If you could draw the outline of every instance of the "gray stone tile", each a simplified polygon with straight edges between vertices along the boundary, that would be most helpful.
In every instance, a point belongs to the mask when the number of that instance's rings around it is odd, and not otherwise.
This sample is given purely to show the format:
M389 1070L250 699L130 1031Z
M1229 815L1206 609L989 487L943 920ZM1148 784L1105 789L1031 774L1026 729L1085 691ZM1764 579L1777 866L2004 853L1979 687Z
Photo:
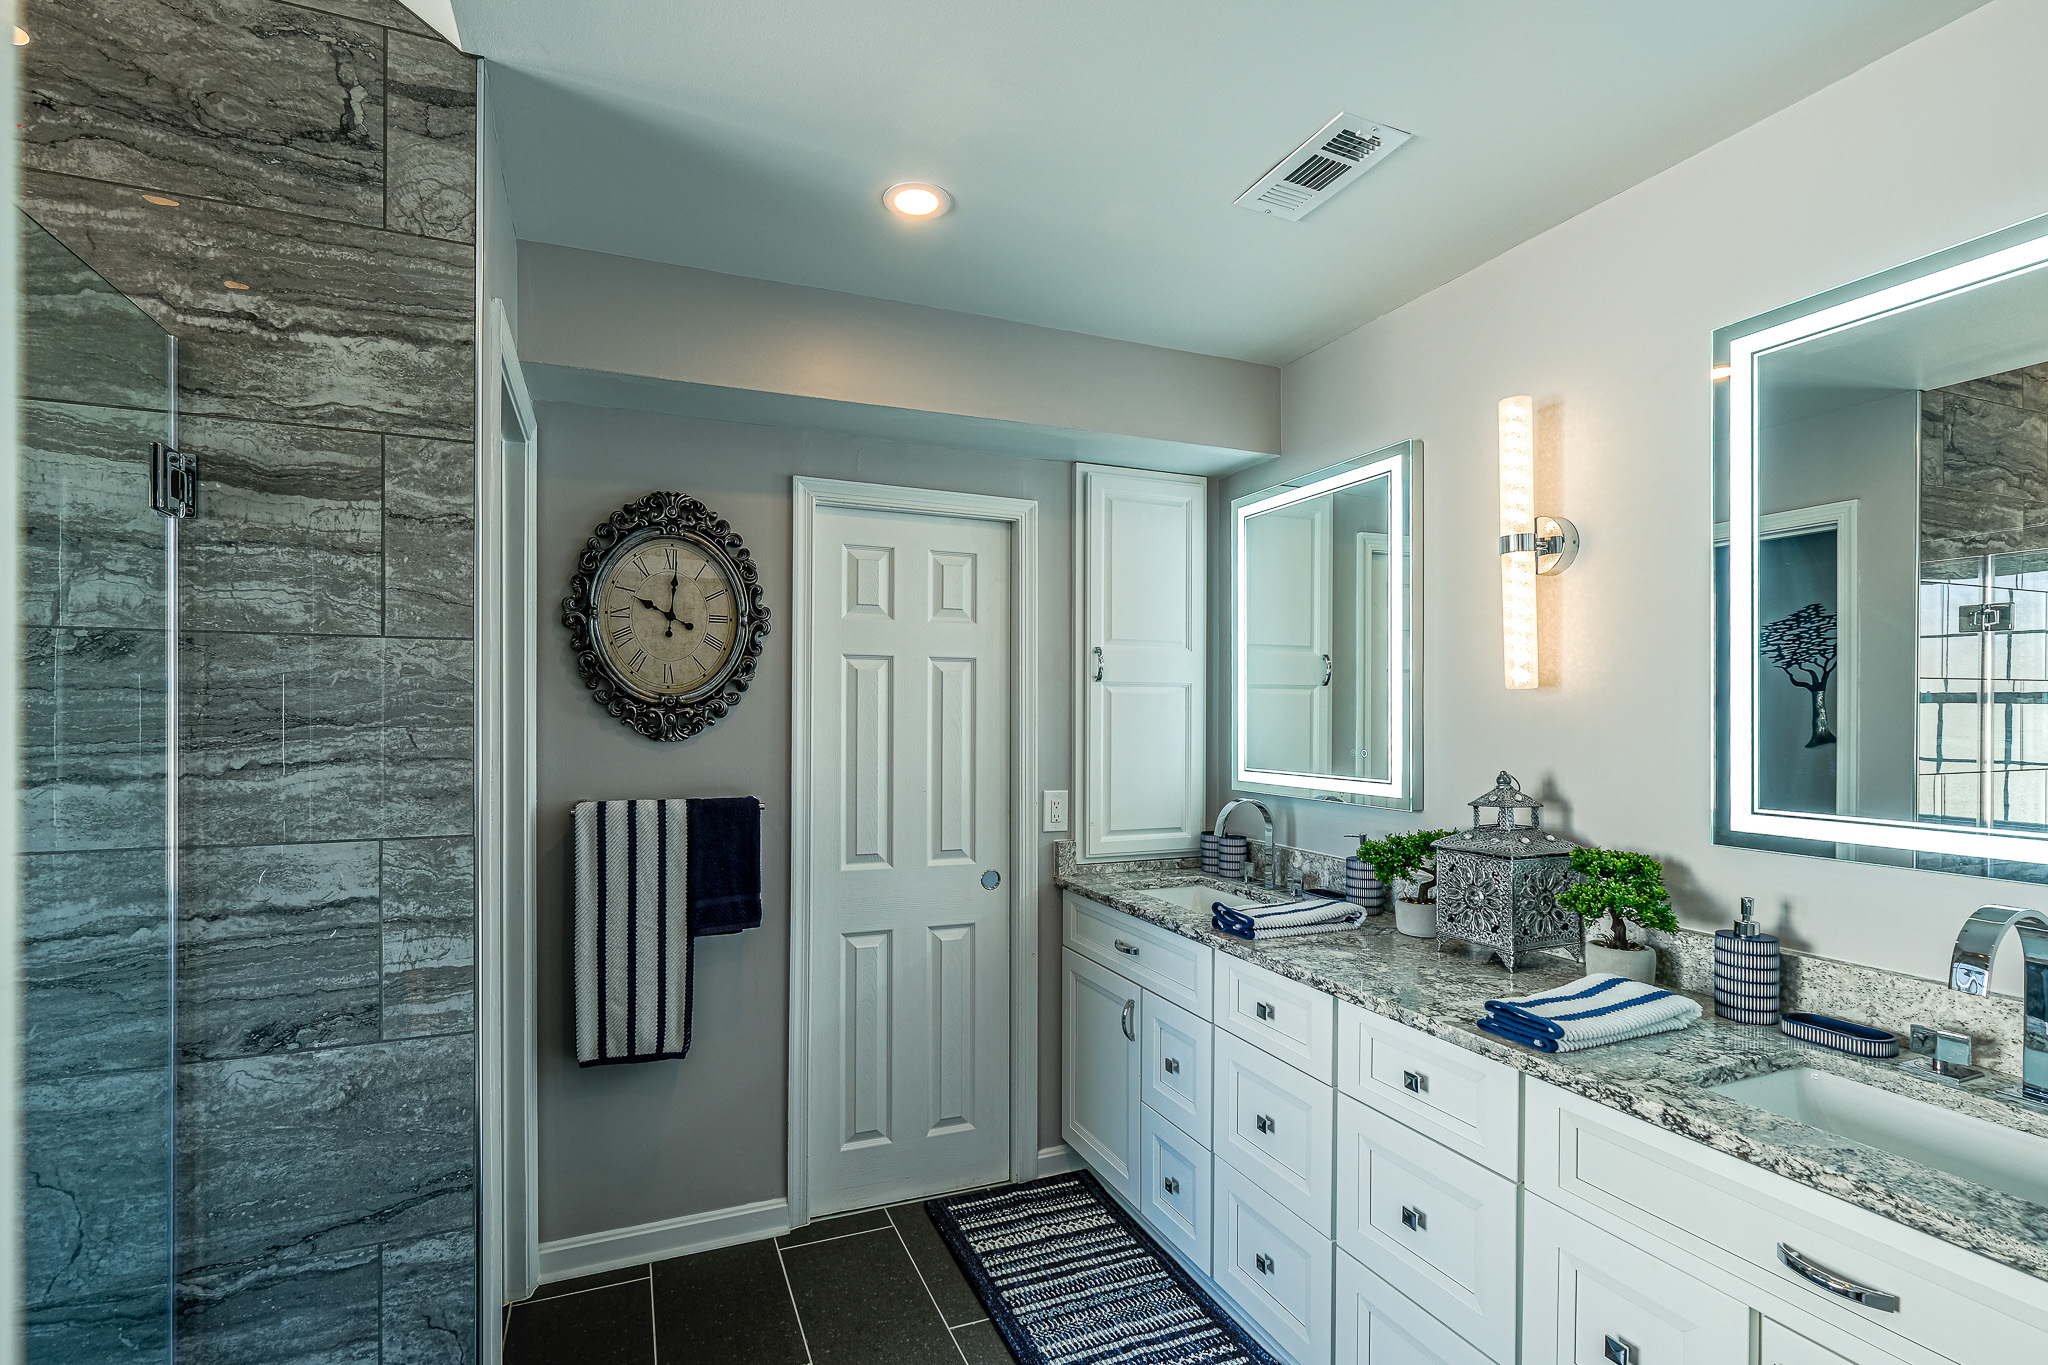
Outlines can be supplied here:
M474 1028L475 968L475 916L473 850L469 838L390 840L382 845L382 908L383 1034L395 1038L464 1031Z
M191 199L173 214L163 214L118 187L66 176L26 171L21 190L27 210L62 240L81 247L102 275L180 339L180 403L184 415L309 424L468 440L473 426L473 250L471 246L333 221ZM240 291L222 287L228 278L250 286Z
M2017 372L2021 376L2022 386L2021 406L2033 412L2048 412L2048 363L2029 367Z
M386 1245L382 1250L382 1365L467 1365L475 1359L479 1311L476 1240L473 1231L464 1230L406 1243Z
M2023 372L2017 370L1982 377L1945 387L1941 392L1981 402L1997 403L2012 406L2021 406L2023 401Z
M380 1343L378 1252L372 1247L329 1254L284 1246L250 1265L196 1271L181 1275L177 1287L177 1358L181 1365L377 1365Z
M167 1070L151 1070L31 1082L22 1089L24 1187L23 1286L29 1338L73 1350L116 1347L136 1333L137 1345L103 1354L30 1357L55 1360L146 1359L147 1344L163 1339L169 1247L168 1146L170 1100Z
M240 1276L295 1257L324 1256L473 1227L475 1130L474 1039L455 1036L184 1065L179 1068L179 1262L181 1282L204 1276ZM373 1337L377 1322L374 1307L368 1317Z
M1991 501L2027 505L2048 501L2048 413L2032 413L2008 404L1984 402L1951 391L1948 402L1948 430L1942 457L1942 483L1951 490L1973 492Z
M431 36L436 31L398 0L292 0L305 7L360 20L404 32Z
M463 835L472 827L472 658L467 642L208 633L188 635L182 648L182 817L184 838L190 844L241 844Z
M178 1045L181 1062L288 1052L374 1041L380 1033L379 847L370 842L189 849L181 855L179 910Z
M162 848L26 855L22 860L22 956L25 1074L35 1079L162 1067L168 1064L170 1017L170 951L167 859Z
M168 788L166 716L168 687L165 635L161 632L27 628L22 633L22 845L26 852L163 846Z
M475 456L472 444L391 437L385 439L384 537L384 632L464 640L473 636L476 580L475 545Z
M21 145L24 166L143 187L175 197L196 196L376 225L382 222L385 160L384 31L372 25L272 0L30 0L28 21L35 40L23 50L24 118Z
M26 214L20 214L23 312L23 393L39 399L167 411L169 390L168 335L153 320Z
M394 32L389 36L387 228L461 242L474 242L477 139L476 62L441 40Z
M179 443L200 461L199 514L180 529L181 622L187 629L376 635L381 629L382 452L379 437L370 433L201 418L184 422Z
M164 629L166 622L166 522L149 504L149 445L167 438L167 423L163 415L135 409L32 400L23 405L23 442L20 489L23 544L21 615L24 624Z

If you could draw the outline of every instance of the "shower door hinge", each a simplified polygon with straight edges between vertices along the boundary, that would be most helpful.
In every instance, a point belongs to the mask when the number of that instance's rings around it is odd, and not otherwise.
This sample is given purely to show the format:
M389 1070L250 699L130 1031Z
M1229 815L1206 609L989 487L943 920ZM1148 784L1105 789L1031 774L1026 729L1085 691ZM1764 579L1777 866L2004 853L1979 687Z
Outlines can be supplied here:
M196 459L161 442L151 442L150 489L152 507L164 516L183 519L194 515L196 508Z
M2013 617L2012 604L2008 602L1995 602L1958 607L1957 634L2003 632L2013 630Z

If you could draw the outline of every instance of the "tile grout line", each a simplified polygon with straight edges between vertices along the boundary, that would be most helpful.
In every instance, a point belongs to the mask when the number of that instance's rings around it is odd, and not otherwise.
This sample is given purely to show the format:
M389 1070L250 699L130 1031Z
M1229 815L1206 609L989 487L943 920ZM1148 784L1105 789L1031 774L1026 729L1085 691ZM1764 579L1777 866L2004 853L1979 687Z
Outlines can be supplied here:
M901 1229L894 1221L893 1209L885 1208L884 1213L891 1231L895 1233L899 1244L933 1307L941 1326L954 1346L964 1365L969 1365L964 1348L952 1328L946 1321L946 1314L939 1304L915 1257L910 1251Z
M651 1359L653 1365L660 1365L657 1316L650 1263L650 1273L647 1280L649 1294Z
M893 1224L888 1224L882 1227L863 1229L858 1231L810 1240L785 1246L780 1238L775 1239L778 1251L789 1250L800 1250L815 1246L824 1245L830 1242L884 1231L893 1230Z
M793 1315L798 1324L800 1336L806 1353L806 1365L814 1365L814 1358L808 1339L808 1334L803 1322L800 1309L794 1297L793 1285L783 1255L783 1250L778 1241L775 1245L779 1268L782 1272Z
M651 1275L642 1277L638 1276L609 1282L603 1285L591 1286L585 1289L568 1291L543 1297L536 1296L509 1306L511 1308L530 1306L608 1289L630 1285L644 1278L651 1282Z

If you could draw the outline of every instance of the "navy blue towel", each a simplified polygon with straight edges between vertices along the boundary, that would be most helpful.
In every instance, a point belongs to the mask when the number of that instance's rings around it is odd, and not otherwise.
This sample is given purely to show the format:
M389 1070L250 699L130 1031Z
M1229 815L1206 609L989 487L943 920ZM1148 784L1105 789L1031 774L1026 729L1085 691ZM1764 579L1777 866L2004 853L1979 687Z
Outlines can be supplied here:
M752 796L693 800L688 803L688 891L690 928L693 936L730 934L761 925L760 803Z

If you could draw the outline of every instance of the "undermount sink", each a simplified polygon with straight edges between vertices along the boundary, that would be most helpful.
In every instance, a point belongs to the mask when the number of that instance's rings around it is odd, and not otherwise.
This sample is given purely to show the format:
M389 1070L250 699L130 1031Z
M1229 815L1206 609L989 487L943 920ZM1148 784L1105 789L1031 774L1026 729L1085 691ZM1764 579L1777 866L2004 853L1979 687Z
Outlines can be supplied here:
M1206 913L1219 901L1232 908L1260 905L1266 903L1255 897L1232 892L1225 892L1206 885L1180 885L1145 889L1140 894L1164 900L1181 908Z
M1819 1070L1800 1067L1713 1086L1715 1092L1755 1107L2035 1203L2048 1206L2048 1138L2043 1138Z

